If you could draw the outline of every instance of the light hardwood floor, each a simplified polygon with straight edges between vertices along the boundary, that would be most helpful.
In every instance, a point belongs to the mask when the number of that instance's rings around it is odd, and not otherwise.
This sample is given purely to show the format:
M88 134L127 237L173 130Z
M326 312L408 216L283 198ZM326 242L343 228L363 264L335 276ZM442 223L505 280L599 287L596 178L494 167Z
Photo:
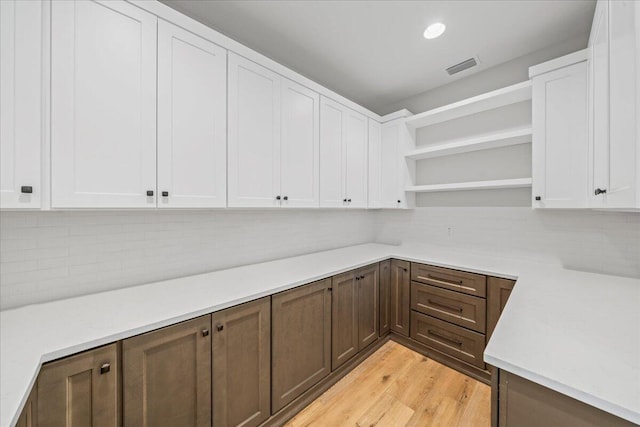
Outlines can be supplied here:
M382 347L287 423L287 427L315 426L332 427L400 427L404 426L419 427L437 426L442 427L484 427L490 425L490 387L394 342L389 341Z

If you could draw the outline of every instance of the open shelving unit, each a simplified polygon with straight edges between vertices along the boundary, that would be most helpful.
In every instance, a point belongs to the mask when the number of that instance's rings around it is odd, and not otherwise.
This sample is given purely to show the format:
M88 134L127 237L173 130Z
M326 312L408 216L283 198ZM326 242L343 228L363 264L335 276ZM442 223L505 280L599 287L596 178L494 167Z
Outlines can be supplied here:
M415 115L407 119L405 123L410 128L416 129L455 119L473 114L528 100L532 98L532 82L530 80L486 93Z
M412 131L463 117L530 100L532 96L532 84L530 80L519 83L424 112L407 118L405 122L408 129ZM440 157L529 143L532 141L532 128L530 123L519 127L500 129L488 134L480 134L421 147L405 153L405 159L413 161ZM496 189L523 188L532 187L532 177L507 179L420 185L408 186L405 191L411 193L424 193Z
M485 189L494 189L517 188L522 188L531 187L532 183L532 178L518 178L516 179L492 180L454 183L422 185L413 186L406 189L406 191L421 193L452 191L476 190Z

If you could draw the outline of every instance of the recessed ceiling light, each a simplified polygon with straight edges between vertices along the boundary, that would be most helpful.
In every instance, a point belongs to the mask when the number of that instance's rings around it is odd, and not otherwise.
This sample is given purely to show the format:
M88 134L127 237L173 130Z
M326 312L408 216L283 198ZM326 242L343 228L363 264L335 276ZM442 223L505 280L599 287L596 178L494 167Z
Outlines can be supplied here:
M444 33L446 28L445 24L444 24L440 22L436 22L428 26L423 35L427 39L434 39L438 37Z

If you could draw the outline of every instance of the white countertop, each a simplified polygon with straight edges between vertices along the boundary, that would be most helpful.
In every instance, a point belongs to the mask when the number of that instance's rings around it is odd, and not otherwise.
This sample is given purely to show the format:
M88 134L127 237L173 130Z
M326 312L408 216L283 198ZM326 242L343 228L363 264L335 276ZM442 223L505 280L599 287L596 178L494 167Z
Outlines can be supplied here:
M571 271L549 264L528 264L511 257L481 256L430 246L398 246L366 244L106 292L0 312L0 427L7 427L14 424L33 384L42 363L255 299L392 257L519 280L485 352L487 362L636 423L640 423L640 280Z

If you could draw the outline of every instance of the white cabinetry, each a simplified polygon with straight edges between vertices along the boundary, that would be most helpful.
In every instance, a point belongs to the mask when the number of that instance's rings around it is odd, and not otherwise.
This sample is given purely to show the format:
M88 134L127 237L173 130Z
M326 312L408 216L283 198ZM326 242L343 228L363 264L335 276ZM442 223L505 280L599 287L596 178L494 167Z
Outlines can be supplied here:
M325 97L321 97L321 110L320 119L321 123L320 162L320 207L342 207L367 208L368 140L368 122L365 116Z
M159 21L158 28L158 207L186 207L197 208L226 207L226 50L191 33L164 21Z
M588 127L587 82L587 62L583 61L537 75L533 75L532 113L533 139L532 153L533 161L533 187L532 192L534 208L578 208L587 206Z
M38 1L23 1L8 0L0 2L0 154L0 208L40 208L42 193L41 172L42 114L43 107L42 90L43 71L42 26L42 3Z
M612 1L600 0L597 4L589 43L590 55L590 111L591 117L590 140L590 206L600 208L629 209L640 208L640 59L640 3L633 1Z
M52 103L51 144L52 166L52 208L136 208L155 207L156 171L156 17L125 1L52 1L52 71L51 81Z
M229 53L229 145L229 198L228 203L230 207L312 207L318 205L319 100L318 94L240 56Z

